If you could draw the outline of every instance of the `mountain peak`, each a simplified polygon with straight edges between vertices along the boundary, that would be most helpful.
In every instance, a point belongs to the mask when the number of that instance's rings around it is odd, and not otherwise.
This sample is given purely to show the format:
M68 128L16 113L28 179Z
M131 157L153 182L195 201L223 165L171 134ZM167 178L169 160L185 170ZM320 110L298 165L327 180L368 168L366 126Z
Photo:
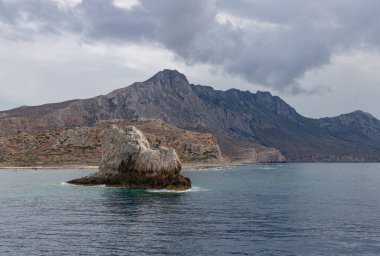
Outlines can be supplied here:
M257 90L256 95L261 96L268 97L272 97L272 94L268 91L258 91Z
M176 70L165 69L161 71L160 71L154 75L154 76L149 79L148 80L148 81L165 83L168 84L172 85L179 84L189 84L189 83L185 75Z
M349 121L349 120L353 121L354 120L360 120L358 119L365 120L377 120L374 116L368 113L361 110L357 110L349 113L343 114L342 114L336 117L332 117L332 119L337 119ZM329 119L327 118L321 118L324 119Z
M359 116L372 118L376 118L369 113L365 112L361 110L357 110L355 111L354 111L350 113L349 113L345 115Z

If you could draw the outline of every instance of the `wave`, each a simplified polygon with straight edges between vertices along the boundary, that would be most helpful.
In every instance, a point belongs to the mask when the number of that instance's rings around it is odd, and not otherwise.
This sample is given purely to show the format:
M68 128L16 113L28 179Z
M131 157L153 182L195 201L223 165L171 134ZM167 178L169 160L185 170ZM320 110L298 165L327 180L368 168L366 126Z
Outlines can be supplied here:
M63 186L82 186L80 185L71 184L66 182L61 182L60 185ZM110 188L112 187L108 187L104 184L100 184L102 185L94 185L90 187L97 188L107 188L105 187Z
M208 189L197 187L192 187L192 188L185 190L177 190L159 189L146 189L144 190L150 193L179 193L198 192L207 191ZM123 188L117 187L109 187L104 184L100 185L95 185L90 187L94 188L98 188L117 189L123 189ZM61 182L60 185L63 186L77 186L79 185L72 184L65 182ZM127 188L125 188L125 189L129 189Z
M190 168L186 169L188 168L182 170L182 171L189 172L202 172L213 171L217 171L230 170L234 169L234 166L225 166L223 167L214 167L198 168Z
M70 184L66 182L61 182L60 185L65 186L73 186L73 184Z
M277 168L266 166L259 166L258 169L261 170L273 170Z
M208 189L197 187L192 187L192 188L185 190L176 190L158 189L148 189L145 191L152 193L181 193L198 192L207 191Z

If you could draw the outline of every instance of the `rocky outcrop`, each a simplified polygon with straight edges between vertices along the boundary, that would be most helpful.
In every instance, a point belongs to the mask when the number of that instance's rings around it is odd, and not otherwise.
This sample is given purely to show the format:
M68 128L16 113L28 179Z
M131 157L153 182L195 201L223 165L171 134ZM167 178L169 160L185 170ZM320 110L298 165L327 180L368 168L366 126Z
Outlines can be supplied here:
M187 163L194 164L192 163L205 164L220 164L224 162L226 157L223 157L216 138L210 133L203 133L185 130L169 125L161 120L147 119L139 119L129 121L121 120L103 121L98 123L97 127L102 130L111 124L115 124L121 127L125 127L129 125L133 125L144 133L153 148L158 148L161 146L167 147L175 149L182 163L187 164Z
M84 185L93 185L104 184L110 186L117 186L131 188L141 188L170 189L183 190L191 187L191 183L190 179L180 175L181 165L180 161L174 149L163 147L154 150L143 133L133 126L127 126L124 129L114 124L103 132L102 136L102 158L98 172L90 176L70 181L71 184Z
M221 136L218 138L218 142L226 151L222 152L229 157L231 162L234 163L244 163L242 164L251 163L279 163L286 162L286 158L284 156L279 150L262 146L260 145L254 144L248 141L244 141L240 140L232 139L228 137Z

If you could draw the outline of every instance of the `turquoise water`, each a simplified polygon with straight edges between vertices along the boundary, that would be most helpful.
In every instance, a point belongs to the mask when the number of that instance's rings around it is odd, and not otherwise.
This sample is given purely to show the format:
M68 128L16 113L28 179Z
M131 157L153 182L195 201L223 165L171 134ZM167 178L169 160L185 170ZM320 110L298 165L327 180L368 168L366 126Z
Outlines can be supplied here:
M258 165L202 170L188 170L182 172L193 180L194 189L183 193L166 193L162 191L136 191L124 189L97 187L84 187L68 185L63 182L93 172L88 170L0 170L0 255L380 255L380 164L283 164L278 165Z

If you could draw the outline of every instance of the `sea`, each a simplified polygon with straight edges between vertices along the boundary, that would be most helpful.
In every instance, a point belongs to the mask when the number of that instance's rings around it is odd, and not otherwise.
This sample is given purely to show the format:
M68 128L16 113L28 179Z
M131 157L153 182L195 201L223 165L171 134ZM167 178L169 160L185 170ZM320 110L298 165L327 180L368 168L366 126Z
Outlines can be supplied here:
M315 163L251 165L181 171L192 179L193 188L186 191L146 190L134 190L101 186L91 187L68 185L66 181L93 173L93 170L52 169L36 170L0 170L0 255L55 255L251 255L380 255L380 164L372 163Z

